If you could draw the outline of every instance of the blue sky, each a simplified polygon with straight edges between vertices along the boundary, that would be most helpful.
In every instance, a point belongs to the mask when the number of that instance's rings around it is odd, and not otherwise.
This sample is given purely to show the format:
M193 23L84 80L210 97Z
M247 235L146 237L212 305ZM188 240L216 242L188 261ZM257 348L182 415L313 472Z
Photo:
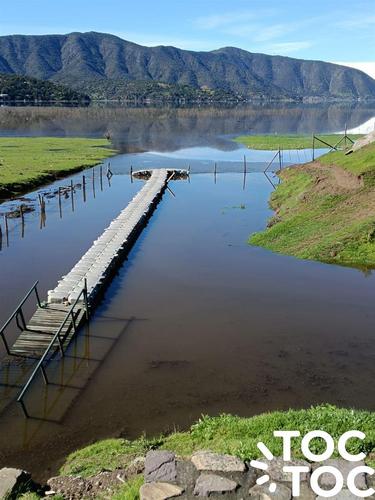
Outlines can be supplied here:
M375 64L375 0L238 0L230 2L222 0L155 0L151 1L123 0L15 0L7 2L3 0L0 10L0 35L19 33L28 34L63 33L74 31L93 31L107 32L144 45L172 45L191 50L211 50L224 46L236 46L250 51L332 61L369 62Z

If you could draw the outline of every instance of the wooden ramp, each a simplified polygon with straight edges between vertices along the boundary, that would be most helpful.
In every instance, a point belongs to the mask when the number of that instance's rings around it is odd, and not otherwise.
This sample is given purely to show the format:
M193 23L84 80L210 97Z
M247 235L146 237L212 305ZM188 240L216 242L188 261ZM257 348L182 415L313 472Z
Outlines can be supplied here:
M45 352L48 348L53 338L66 318L71 307L60 304L50 304L38 308L18 338L13 346L10 350L12 355L35 358L39 359ZM60 337L64 348L66 348L74 334L75 330L82 323L85 312L84 308L78 308L72 312L73 317L66 321L62 328ZM60 347L57 338L53 347L57 349Z

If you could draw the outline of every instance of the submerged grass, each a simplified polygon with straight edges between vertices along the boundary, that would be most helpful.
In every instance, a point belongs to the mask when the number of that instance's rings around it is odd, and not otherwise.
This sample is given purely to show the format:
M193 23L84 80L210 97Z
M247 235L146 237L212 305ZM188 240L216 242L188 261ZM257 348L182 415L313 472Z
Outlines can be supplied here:
M337 441L341 434L349 430L357 429L365 433L367 438L363 441L355 440L349 442L348 450L353 453L364 452L368 455L375 447L375 413L361 410L341 409L331 405L322 405L308 409L271 412L248 418L244 418L225 414L217 417L204 416L186 432L178 432L149 441L144 437L132 442L120 439L102 441L71 454L59 473L66 475L90 476L104 470L113 470L127 465L136 456L143 455L150 449L168 449L182 456L190 456L195 450L208 449L216 452L233 454L245 460L259 457L258 442L263 441L277 457L282 455L282 443L280 438L273 437L273 430L299 430L302 436L308 432L316 429L325 430ZM324 451L324 443L317 439L311 442L311 450L317 453ZM296 438L293 442L293 456L302 457L300 450L301 438ZM131 492L140 486L141 478L139 482L129 486ZM137 498L124 496L115 498Z
M0 197L6 197L13 194L24 192L44 183L85 168L90 167L115 154L114 150L110 148L110 142L104 139L68 138L31 137L25 138L15 137L7 138L2 137L0 141Z
M250 237L250 244L264 247L277 252L302 258L362 268L375 268L375 144L372 144L347 156L342 152L334 152L321 157L318 162L286 169L279 174L283 180L271 197L271 205L276 211L276 216L272 218L267 229Z
M235 141L244 145L251 149L262 150L278 150L279 148L284 149L305 149L312 148L312 144L313 140L311 135L248 135L246 136L240 136L234 139ZM343 134L329 134L327 135L319 135L318 137L329 144L336 145L343 136ZM352 140L358 139L362 136L357 134L350 135ZM316 141L315 147L320 148L318 147L325 148L324 144L320 143Z

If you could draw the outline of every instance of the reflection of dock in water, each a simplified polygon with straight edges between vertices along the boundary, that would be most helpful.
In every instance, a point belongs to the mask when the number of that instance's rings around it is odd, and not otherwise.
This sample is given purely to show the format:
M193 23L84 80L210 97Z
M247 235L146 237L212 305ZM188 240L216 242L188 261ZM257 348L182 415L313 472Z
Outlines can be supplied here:
M45 385L34 384L28 396L28 408L33 418L24 420L23 429L23 447L27 448L44 423L61 424L64 420L75 401L81 397L88 383L95 375L99 368L115 347L118 340L124 335L134 322L143 320L136 318L122 318L101 316L97 321L111 324L108 328L102 329L102 335L91 334L89 322L84 327L80 335L73 339L63 358L57 357L50 360L48 368L49 383ZM20 365L20 358L13 358L2 361L0 368L0 412L4 412L17 396L33 366L33 360L23 359Z

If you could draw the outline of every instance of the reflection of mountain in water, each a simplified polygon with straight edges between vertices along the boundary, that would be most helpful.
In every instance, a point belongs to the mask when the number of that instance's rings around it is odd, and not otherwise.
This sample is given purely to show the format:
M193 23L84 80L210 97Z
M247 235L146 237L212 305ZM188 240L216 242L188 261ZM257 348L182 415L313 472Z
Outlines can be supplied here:
M0 108L0 133L14 135L33 135L102 137L107 134L111 136L116 147L123 152L156 151L168 151L197 146L210 146L225 150L235 149L237 146L223 136L251 133L316 133L340 131L347 125L349 130L355 128L375 116L375 104L352 105L348 104L318 105L291 105L243 106L229 109L223 108L137 108L115 107L61 108L46 107Z

